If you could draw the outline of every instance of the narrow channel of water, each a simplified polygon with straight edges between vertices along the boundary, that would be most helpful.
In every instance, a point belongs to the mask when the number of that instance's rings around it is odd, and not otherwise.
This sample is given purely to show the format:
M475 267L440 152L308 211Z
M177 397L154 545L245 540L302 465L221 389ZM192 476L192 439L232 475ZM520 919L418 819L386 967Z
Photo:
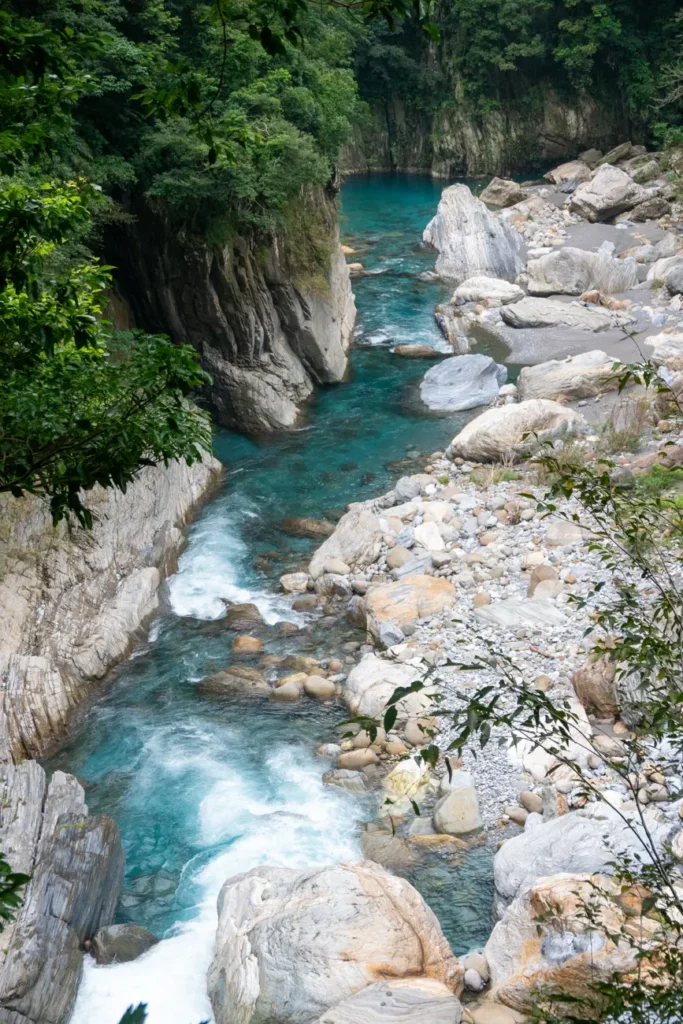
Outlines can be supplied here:
M432 309L449 291L418 276L433 266L434 255L421 245L421 231L435 211L443 184L415 176L353 178L343 187L342 233L370 274L354 281L360 320L348 383L319 392L303 430L261 445L225 431L217 434L215 447L227 470L224 486L190 530L189 544L168 587L168 608L152 628L147 645L118 672L114 684L87 714L72 741L47 767L71 771L83 779L91 812L111 814L120 826L126 850L127 874L118 918L143 924L165 939L136 963L106 968L87 965L72 1024L115 1024L129 1003L148 1002L150 1024L192 1024L212 1018L204 984L215 930L217 893L226 878L264 862L302 867L359 856L358 823L370 814L360 801L321 785L325 764L313 754L316 744L330 735L343 710L309 701L285 707L267 701L213 700L197 691L202 677L229 664L231 635L220 628L224 601L255 601L268 622L295 617L275 587L278 575L305 562L310 542L288 539L277 527L284 516L331 516L349 501L367 498L387 488L416 454L443 447L457 430L460 420L429 417L417 401L416 386L428 364L391 355L390 345L405 343L441 344ZM432 863L410 875L438 914L453 948L459 953L484 941L490 926L490 855L481 851L470 854L459 869ZM321 635L314 626L306 633L269 641L266 651L330 652L359 636L349 629Z

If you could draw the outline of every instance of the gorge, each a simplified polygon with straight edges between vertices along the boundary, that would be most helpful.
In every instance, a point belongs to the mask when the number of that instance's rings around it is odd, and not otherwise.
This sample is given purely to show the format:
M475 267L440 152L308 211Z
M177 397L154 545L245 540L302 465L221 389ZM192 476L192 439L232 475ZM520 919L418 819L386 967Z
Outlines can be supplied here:
M361 26L352 8L225 4L40 1L29 11L0 11L2 136L0 318L2 325L0 509L0 1024L371 1024L520 1024L534 1018L614 1020L656 1010L667 1024L680 1012L683 731L680 721L683 270L677 4L658 0L647 14L631 3L586 9L571 0L464 0L407 13L395 0L370 0Z

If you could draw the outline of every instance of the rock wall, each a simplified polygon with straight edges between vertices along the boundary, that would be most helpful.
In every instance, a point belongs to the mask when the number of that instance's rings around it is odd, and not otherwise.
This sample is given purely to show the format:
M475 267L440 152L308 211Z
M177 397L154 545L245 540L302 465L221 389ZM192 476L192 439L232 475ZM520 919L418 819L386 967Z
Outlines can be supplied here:
M158 608L160 580L173 566L183 538L181 530L194 506L219 477L220 464L210 455L190 468L184 462L144 469L125 493L97 489L91 493L89 503L99 517L91 533L63 522L53 529L46 503L31 497L16 499L4 494L0 499L0 688L0 762L46 756L65 735L70 714L104 675L129 652L140 626Z
M347 367L347 354L355 319L355 305L347 267L340 245L337 219L333 196L310 195L292 217L292 229L264 243L239 235L215 245L186 228L175 228L166 217L146 206L135 207L132 220L109 234L108 257L116 266L117 289L130 305L137 326L195 345L214 381L207 395L222 424L256 434L295 426L303 403L317 385L342 381Z
M82 969L82 945L113 920L123 879L124 855L118 830L112 819L104 816L89 817L83 790L74 777L57 771L48 785L43 769L35 761L0 766L0 847L13 870L31 876L17 920L4 927L0 952L0 1024L62 1024L70 1018Z
M537 86L524 97L502 103L483 114L462 96L459 83L453 82L437 109L430 112L419 109L396 98L372 108L369 124L358 129L341 162L342 170L348 173L376 170L391 171L426 172L442 178L524 174L533 166L574 156L580 151L595 146L605 151L624 138L639 135L629 124L617 96L601 101L589 97L563 98L550 87Z

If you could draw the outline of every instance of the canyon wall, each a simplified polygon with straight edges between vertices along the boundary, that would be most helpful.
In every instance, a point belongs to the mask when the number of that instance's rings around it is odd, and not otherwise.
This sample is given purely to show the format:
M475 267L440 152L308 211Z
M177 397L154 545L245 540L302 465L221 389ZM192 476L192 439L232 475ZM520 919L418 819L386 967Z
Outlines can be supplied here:
M134 207L130 221L109 233L108 257L116 266L116 288L126 301L137 326L194 345L213 380L206 397L223 425L258 434L295 426L302 406L316 385L336 383L344 379L356 312L348 269L341 249L334 196L317 193L308 196L291 215L291 228L265 240L216 230L195 233L185 226L179 227L145 202ZM219 242L207 239L225 234Z
M17 499L5 494L0 497L0 688L0 763L46 756L64 738L71 713L106 673L128 654L141 627L158 607L161 580L173 567L183 540L182 528L196 504L220 477L220 464L210 455L190 467L182 461L144 469L125 492L97 488L88 495L88 504L99 517L91 532L64 522L53 528L47 503L30 496Z

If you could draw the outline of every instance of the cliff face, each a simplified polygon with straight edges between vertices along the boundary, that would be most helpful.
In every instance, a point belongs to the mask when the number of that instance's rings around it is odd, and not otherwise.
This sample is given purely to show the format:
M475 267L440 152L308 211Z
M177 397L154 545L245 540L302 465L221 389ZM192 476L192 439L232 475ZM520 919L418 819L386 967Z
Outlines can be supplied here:
M98 680L128 653L138 630L157 607L161 578L172 568L183 537L181 530L195 504L219 477L220 464L209 455L191 467L179 462L143 470L126 492L95 490L88 500L100 518L90 533L63 523L53 529L46 504L29 496L18 500L3 494L0 506L0 696L0 762L47 755L65 735L70 714Z
M604 103L585 96L565 100L551 87L535 87L531 99L504 102L482 115L466 100L459 98L459 87L455 82L438 108L431 112L417 109L395 97L386 103L372 107L370 125L358 130L352 142L345 151L341 166L346 173L374 170L422 171L443 178L525 174L536 164L572 157L582 150L595 146L605 150L631 134L617 96Z
M146 205L136 206L133 221L110 235L110 259L116 266L117 287L129 305L137 325L192 344L201 353L202 363L214 378L208 397L222 424L256 434L294 426L302 404L317 385L342 381L355 319L355 307L348 270L340 247L336 213L332 198L316 195L301 206L295 231L259 245L254 238L237 237L217 245L173 225ZM315 229L317 235L311 255L309 231ZM309 248L303 259L298 247Z

